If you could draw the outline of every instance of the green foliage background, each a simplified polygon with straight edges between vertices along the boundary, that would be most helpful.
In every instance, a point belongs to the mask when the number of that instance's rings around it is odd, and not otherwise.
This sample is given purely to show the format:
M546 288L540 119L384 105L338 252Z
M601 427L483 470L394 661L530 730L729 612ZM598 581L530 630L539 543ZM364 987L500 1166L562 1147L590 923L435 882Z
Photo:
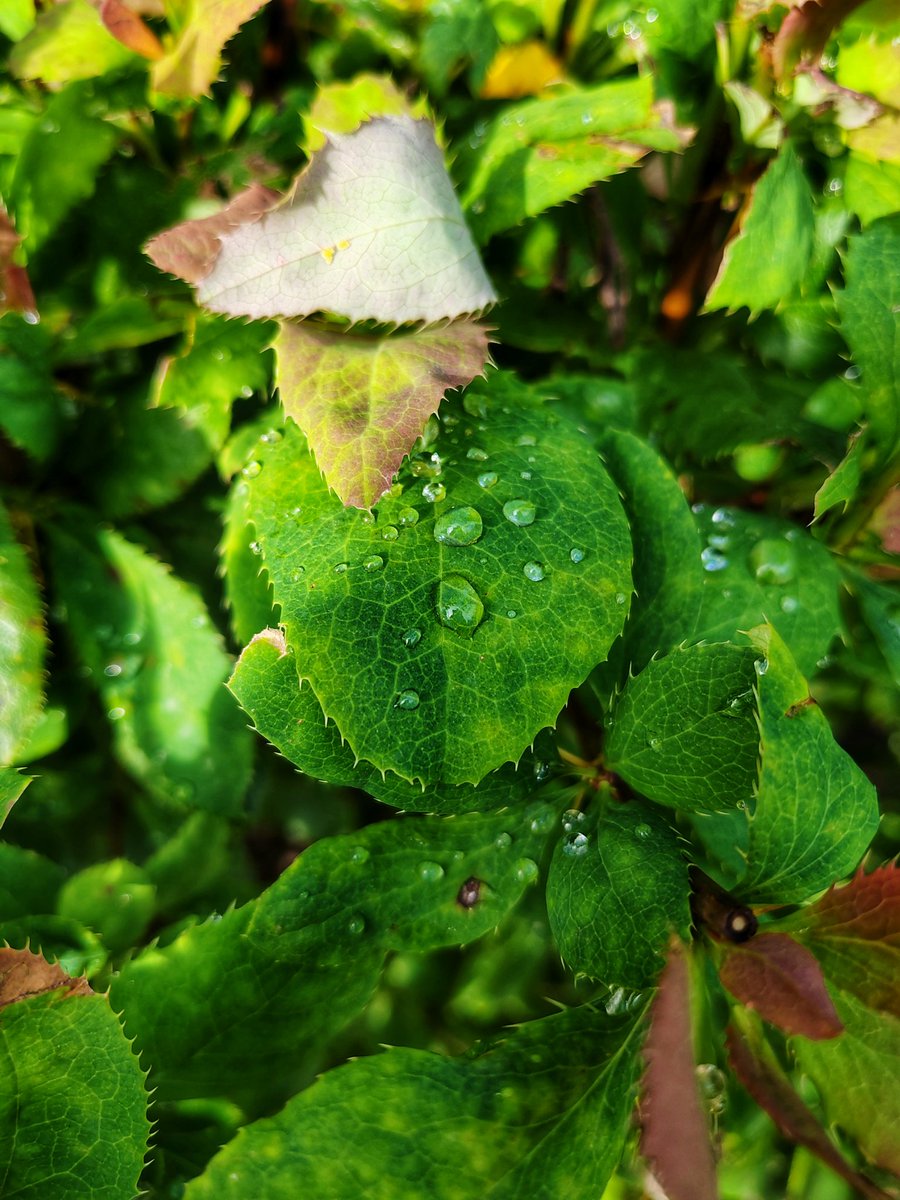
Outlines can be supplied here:
M857 6L555 0L302 3L165 0L158 10L7 0L0 17L0 946L0 1197L275 1200L309 1191L323 1197L641 1197L649 1168L671 1195L829 1199L896 1194L900 1017L900 792L898 281L900 277L899 20L882 0ZM460 302L442 333L421 331L401 295L393 322L351 324L314 296L304 325L225 318L144 254L147 241L181 221L209 217L250 183L285 192L304 165L377 117L432 121L456 197L499 301L486 317L493 343L485 376L439 399L448 379L476 377L486 336ZM733 921L753 907L761 931L792 938L786 985L817 970L842 1034L818 1041L795 1032L812 1000L748 966L759 992L730 993L717 970L745 951ZM695 1060L657 1096L640 1079L658 1033L673 939L686 946L690 992L680 1009ZM684 1151L698 1182L683 1191L676 1152L653 1149L665 1104L700 1114ZM91 983L88 996L42 976L39 955ZM849 951L828 927L829 895L847 906ZM472 278L451 264L440 296L465 295ZM365 495L385 473L394 484L365 510L339 498ZM338 212L326 265L346 253ZM869 875L815 901L863 863ZM733 1047L752 1051L761 1087Z

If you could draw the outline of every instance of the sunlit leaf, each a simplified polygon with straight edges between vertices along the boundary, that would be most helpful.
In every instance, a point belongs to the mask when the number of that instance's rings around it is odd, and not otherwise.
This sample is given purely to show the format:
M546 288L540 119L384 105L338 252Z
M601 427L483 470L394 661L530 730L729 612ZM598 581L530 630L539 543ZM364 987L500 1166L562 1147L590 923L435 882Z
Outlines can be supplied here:
M44 662L47 650L47 640L40 595L28 554L16 537L7 511L0 503L0 764L10 763L15 758L39 720L43 706L44 678Z
M177 26L173 36L164 44L165 54L153 64L151 78L154 89L164 94L182 97L194 97L206 94L219 73L223 48L243 24L251 18L269 0L191 0L187 3L173 3L169 0L167 14L177 13Z

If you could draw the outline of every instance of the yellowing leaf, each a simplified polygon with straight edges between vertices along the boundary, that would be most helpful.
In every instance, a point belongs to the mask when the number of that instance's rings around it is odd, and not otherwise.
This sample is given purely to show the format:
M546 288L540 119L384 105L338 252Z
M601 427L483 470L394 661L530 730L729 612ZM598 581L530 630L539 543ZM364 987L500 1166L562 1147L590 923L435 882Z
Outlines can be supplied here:
M305 149L310 154L322 148L327 143L327 134L338 133L348 134L355 131L362 123L375 117L404 115L414 118L427 117L427 103L422 99L412 104L389 76L365 72L357 75L352 80L335 82L318 88L309 113L304 119L306 128Z
M369 319L389 323L433 322L477 312L492 304L496 298L469 233L430 124L404 116L375 119L349 135L335 134L296 180L285 200L261 216L263 204L252 205L249 220L234 209L240 198L215 218L182 224L155 238L147 250L158 266L197 284L199 301L215 312L253 317L304 316L323 310L355 320Z
M276 344L279 389L284 409L304 429L321 471L346 506L370 507L388 488L403 458L448 389L464 386L482 371L488 356L486 329L466 319L445 327L401 336L355 337L285 321Z
M532 40L513 46L502 46L493 59L481 90L482 97L489 99L518 98L535 95L551 84L561 82L564 77L564 67L542 41Z
M175 96L188 97L206 94L217 76L221 65L221 51L242 25L265 4L268 0L194 0L187 8L186 18L164 56L155 63L152 72L152 84L156 91ZM171 5L167 4L167 16L171 17ZM177 6L179 17L183 6Z

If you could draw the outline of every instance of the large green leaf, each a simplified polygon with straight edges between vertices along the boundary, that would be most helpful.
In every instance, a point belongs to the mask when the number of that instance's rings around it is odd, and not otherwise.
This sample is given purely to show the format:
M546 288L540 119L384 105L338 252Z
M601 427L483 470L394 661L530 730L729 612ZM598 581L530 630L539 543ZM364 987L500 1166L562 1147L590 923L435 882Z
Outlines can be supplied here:
M139 942L146 930L155 911L155 887L144 869L122 858L106 862L94 864L78 872L65 882L60 892L58 904L58 914L97 932L110 953L120 953Z
M266 213L251 205L252 216L222 228L219 215L211 219L219 236L210 244L204 221L191 221L156 237L147 248L157 265L197 284L200 302L216 312L254 317L305 316L323 309L354 320L371 319L394 324L419 321L433 322L480 311L496 299L473 244L429 123L402 116L372 119L352 134L334 134L278 206L264 198Z
M228 685L261 734L306 774L333 784L362 788L380 800L404 810L449 814L471 811L491 811L518 803L531 793L550 764L529 751L515 767L509 763L486 776L478 786L435 784L422 788L390 772L382 772L356 757L333 721L326 724L319 700L308 683L301 686L293 653L288 652L282 634L269 628L256 636L243 652Z
M802 166L792 143L786 142L755 187L738 236L727 246L720 270L706 301L706 309L748 307L751 313L774 307L798 290L810 261L814 236L814 215L812 194Z
M112 151L117 135L112 125L92 114L94 95L91 83L74 82L49 100L42 120L34 125L24 140L9 190L9 201L14 212L16 227L29 254L45 241L75 204L89 196L94 190L97 173Z
M666 949L673 931L686 939L691 922L687 866L674 831L654 807L635 801L625 804L608 800L599 816L573 811L563 816L564 832L555 849L547 884L547 906L552 930L563 959L572 970L613 985L638 988L654 985L663 967Z
M825 1041L794 1039L793 1049L801 1068L813 1081L821 1096L829 1120L856 1140L866 1157L896 1174L900 1174L900 1145L896 1133L900 1120L900 1096L896 1084L900 1071L900 1018L868 1007L862 999L831 983L829 989L845 1031L840 1037Z
M308 1194L336 1200L354 1200L361 1195L377 1200L469 1200L476 1195L497 1200L557 1200L591 1200L601 1194L622 1153L638 1071L638 1019L580 1007L525 1025L456 1059L413 1049L396 1049L340 1067L292 1100L281 1113L247 1128L213 1160L203 1177L188 1185L186 1200L282 1200ZM348 1128L356 1132L348 1145Z
M88 0L64 0L48 9L42 10L34 27L15 47L9 56L9 66L13 73L22 79L39 80L52 87L59 87L74 81L97 76L139 60L107 31L95 6Z
M39 461L46 460L57 446L62 425L63 398L54 385L50 360L51 340L44 327L27 323L16 313L0 317L0 427L14 444L23 449Z
M802 671L811 675L841 629L838 570L827 550L797 526L775 518L725 507L715 508L700 504L694 509L704 546L701 557L705 572L702 608L694 636L711 641L733 640L736 634L769 620L784 640Z
M147 1097L139 1064L106 997L93 994L83 980L76 982L28 951L0 950L0 1176L4 1196L18 1200L125 1200L135 1194L148 1140Z
M33 777L23 775L14 768L0 765L0 827L1 829L13 806L31 782Z
M845 286L835 297L841 321L841 329L851 349L854 361L861 371L865 394L865 405L873 437L880 443L886 456L895 453L900 442L900 404L897 393L900 370L900 341L897 331L897 310L900 296L900 217L892 216L874 223L866 231L851 238L845 256Z
M701 604L703 581L700 538L688 504L673 472L651 447L628 431L609 431L601 442L602 455L623 496L632 531L635 555L633 569L635 594L624 635L626 661L631 672L641 671L653 656L689 639L695 628Z
M661 659L652 659L641 673L629 680L608 721L605 754L606 765L639 791L657 802L689 811L724 811L750 802L756 771L758 740L753 698L755 652L729 643L677 648Z
M0 764L10 763L26 743L30 733L40 719L43 703L43 674L47 643L40 595L26 551L16 538L6 510L0 502Z
M470 320L459 320L445 327L394 336L358 337L317 328L306 323L283 322L276 345L278 389L283 407L305 433L323 475L343 503L369 508L385 493L401 463L448 389L463 387L483 371L488 354L487 329Z
M306 850L272 887L245 907L180 935L170 946L148 950L126 966L110 986L113 1003L124 1011L126 1030L146 1053L161 1099L217 1094L253 1104L259 1097L292 1090L304 1065L315 1061L321 1045L365 1005L375 985L385 954L390 950L419 951L466 943L493 929L539 875L537 864L559 809L538 800L516 814L474 815L447 819L419 818L375 824L356 834L325 839Z
M237 707L223 685L230 670L230 661L197 593L145 551L109 529L87 538L57 526L51 531L52 561L57 594L67 607L68 625L75 647L97 686L112 726L116 754L149 792L185 805L223 813L238 812L250 774L252 743Z
M659 110L654 107L651 77L645 76L524 102L508 108L461 150L459 170L464 179L463 200L475 235L481 242L579 193L592 184L631 167L652 150L681 150L689 133L666 124Z
M770 624L751 631L750 638L758 657L756 662L761 761L755 806L750 823L747 873L737 892L742 898L758 903L786 904L804 900L855 869L878 827L879 815L875 789L846 752L834 741L827 719L811 697L806 683L784 642Z
M850 586L857 598L865 621L884 657L893 679L900 687L900 590L885 583L880 583L869 578L857 570L848 570L847 575Z
M464 405L446 403L437 439L401 471L399 483L371 515L345 510L326 489L299 433L288 425L282 442L261 448L259 473L250 481L250 510L290 645L298 650L298 668L359 758L412 780L476 783L491 770L520 756L542 727L553 724L570 691L605 656L624 622L630 590L630 540L617 492L586 438L572 425L535 405L526 390L496 374L489 385L469 389Z

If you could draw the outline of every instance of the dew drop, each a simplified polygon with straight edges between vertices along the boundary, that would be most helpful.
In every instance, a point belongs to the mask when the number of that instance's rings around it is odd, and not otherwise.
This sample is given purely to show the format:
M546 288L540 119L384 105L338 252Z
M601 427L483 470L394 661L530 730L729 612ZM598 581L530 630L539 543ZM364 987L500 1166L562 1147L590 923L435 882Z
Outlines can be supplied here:
M365 929L365 920L361 915L355 914L349 919L347 927L349 933L353 935L359 935L363 933Z
M585 559L585 552L582 548L574 547L569 551L569 557L573 564L579 564Z
M647 742L648 747L655 752L658 752L662 747L662 742L660 738L655 736L650 736Z
M483 449L473 446L468 449L466 456L469 460L480 462L486 461L489 456Z
M542 783L551 775L552 769L551 763L543 760L536 760L534 764L533 771L535 779L538 783Z
M350 855L351 862L358 864L362 864L369 860L370 854L369 850L363 846L357 846L352 851Z
M104 675L108 677L113 678L121 675L123 670L122 665L116 662L114 662L107 665L104 669Z
M443 514L436 520L433 531L435 540L443 544L454 546L465 546L473 544L482 536L483 524L481 516L475 508L468 506L454 509Z
M589 839L586 833L573 831L564 835L562 845L563 853L571 857L581 857L586 854L589 846Z
M532 832L538 834L547 834L553 829L556 820L554 812L551 808L547 808L537 813L531 820L529 827Z
M126 715L126 710L122 707L119 706L109 709L107 715L110 720L115 721L119 720Z
M793 548L782 539L767 539L760 540L751 552L750 560L756 579L763 584L783 585L792 581L796 574L796 556Z
M517 610L513 609L509 609L506 614L508 619L515 619L518 615Z
M249 545L249 549L252 554L259 557L262 553L262 547L259 541L252 541Z
M469 415L476 418L485 418L487 415L487 405L484 396L475 391L465 393L463 397L462 405L465 412ZM483 129L482 136L485 131Z
M585 814L581 811L577 809L568 809L563 814L561 820L563 830L568 833L577 830L579 826L583 825L585 820Z
M545 570L541 563L534 561L529 561L523 565L523 572L527 579L536 582L542 581L545 576Z
M422 493L424 499L429 502L436 503L443 500L446 495L446 488L442 483L435 481L431 481L423 486Z
M363 565L364 569L368 572L373 572L380 571L384 566L384 559L378 555L372 555L364 560Z
M251 479L256 477L261 473L262 467L258 461L251 461L242 469L242 475L246 478Z
M340 562L335 565L333 569L334 573L341 574L345 573L348 569L349 565L347 562Z
M487 490L495 486L499 478L496 472L488 471L478 475L477 480L479 486L483 489Z
M704 569L709 572L715 572L725 569L729 565L727 557L718 550L710 546L706 546L701 553L701 559Z
M650 826L644 823L640 823L634 828L634 833L637 838L641 840L647 840L651 835L652 831Z
M499 849L505 849L512 845L512 838L510 834L504 831L497 835L494 842L495 847Z
M754 666L757 676L764 676L767 672L769 664L766 658L756 659Z
M615 597L615 601L618 606L621 606L625 604L627 599L626 595L624 593L618 592Z
M408 689L399 693L395 701L394 707L398 709L409 711L417 709L420 703L420 697L416 691Z
M421 879L426 882L438 882L444 875L444 869L439 863L432 861L424 861L418 865L418 874Z
M521 447L529 446L530 447L536 446L537 442L536 437L530 434L524 434L519 437L516 444Z
M718 508L712 513L711 522L721 528L729 529L735 527L736 519L732 511L726 508Z
M460 634L471 635L482 620L484 615L484 605L475 588L464 578L458 575L450 575L440 582L437 595L437 612L440 622Z
M535 882L539 875L539 870L537 865L533 860L526 858L522 858L516 863L515 870L515 875L518 882L528 884Z
M414 508L408 507L402 507L397 514L397 519L399 527L410 527L414 525L418 522L419 516L418 512Z
M514 499L505 503L503 507L503 515L514 525L522 527L529 526L534 522L536 515L536 507L533 502L523 499Z
M396 526L392 525L387 525L382 531L382 536L383 540L390 542L396 541L399 536L399 532Z
M296 584L300 582L305 572L305 568L302 565L295 568L291 573L291 582Z
M411 628L402 633L402 641L408 648L412 648L418 644L422 636L421 631L417 628Z
M780 601L780 609L787 614L795 613L799 608L799 601L796 597L790 596L783 596Z
M520 478L524 481L530 481L532 478L532 472L530 471L524 470L520 472Z

